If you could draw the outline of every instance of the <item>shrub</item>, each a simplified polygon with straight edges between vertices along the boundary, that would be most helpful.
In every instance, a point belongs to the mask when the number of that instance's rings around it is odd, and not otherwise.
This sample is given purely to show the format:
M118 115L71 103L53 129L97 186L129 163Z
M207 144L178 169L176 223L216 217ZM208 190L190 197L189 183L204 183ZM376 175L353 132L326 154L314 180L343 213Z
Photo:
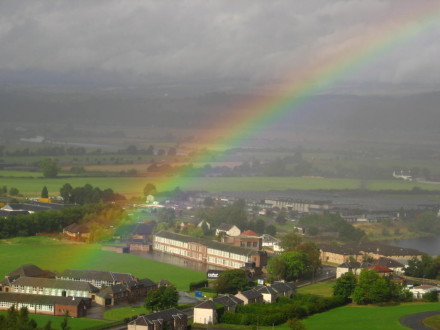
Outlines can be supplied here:
M195 282L191 282L189 285L189 290L192 291L197 290L195 289L203 288L207 287L208 283L208 280L200 280L202 281Z

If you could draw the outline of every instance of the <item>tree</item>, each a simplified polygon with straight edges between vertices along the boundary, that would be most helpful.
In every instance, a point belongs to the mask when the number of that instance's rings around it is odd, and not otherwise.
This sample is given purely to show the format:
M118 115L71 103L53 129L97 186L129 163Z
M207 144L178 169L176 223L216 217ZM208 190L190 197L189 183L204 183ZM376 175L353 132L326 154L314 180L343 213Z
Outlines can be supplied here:
M305 253L298 251L289 251L283 253L278 257L270 259L268 266L268 272L272 275L280 279L293 280L297 279L304 274L307 270L307 262L308 264L307 256Z
M157 190L155 185L151 183L147 183L144 188L143 190L144 196L153 195L157 194Z
M341 296L345 298L345 299L349 298L352 294L356 286L356 277L353 273L349 272L347 272L339 277L336 281L336 283L334 287L333 288L333 295L336 296Z
M47 198L49 197L48 190L46 186L44 186L41 192L41 198Z
M289 319L287 322L289 329L294 330L305 330L306 328L302 322L297 318L292 318L294 319Z
M13 187L11 189L10 187L9 194L11 196L18 196L19 194L19 190L17 188Z
M170 208L162 208L158 213L158 218L159 222L165 222L170 226L173 224L176 217L174 209Z
M289 251L293 250L301 243L302 239L298 234L294 233L287 233L281 237L280 247L285 251Z
M71 200L73 189L73 188L69 183L65 183L60 190L60 194L65 204L73 202Z
M234 294L240 291L247 289L249 285L249 281L244 270L238 269L234 269L232 270L228 270L220 273L215 285L217 293L229 293Z
M270 225L265 228L265 233L270 235L275 236L276 234L276 227L274 225Z
M308 241L309 242L304 242L298 245L294 250L299 251L305 253L307 257L308 263L307 269L313 274L316 274L316 272L321 266L320 250L316 244L312 242Z
M59 170L59 168L58 163L50 158L46 158L40 162L40 168L42 169L43 175L46 178L53 178L57 177Z
M171 286L161 286L155 290L149 291L146 297L144 307L153 311L167 309L172 308L177 306L178 299L179 297L178 292L174 286L170 285Z

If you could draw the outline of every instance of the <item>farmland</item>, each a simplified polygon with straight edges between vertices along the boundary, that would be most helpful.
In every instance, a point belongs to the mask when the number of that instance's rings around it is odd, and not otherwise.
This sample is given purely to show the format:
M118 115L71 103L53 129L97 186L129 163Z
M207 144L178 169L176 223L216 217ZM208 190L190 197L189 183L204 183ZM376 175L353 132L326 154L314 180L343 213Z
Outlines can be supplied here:
M150 182L156 185L160 191L172 190L177 186L184 190L205 190L214 192L229 191L260 191L293 189L308 190L318 189L327 190L337 190L365 188L373 191L386 190L410 190L416 187L428 190L438 190L440 186L436 185L394 180L375 180L367 181L354 179L307 177L249 177L199 178L191 177L187 178L177 177L160 178L156 177L65 177L55 178L29 177L25 178L13 177L0 177L0 185L17 188L25 196L34 196L39 195L43 186L47 187L50 195L58 195L59 189L66 183L70 183L73 187L89 184L105 189L110 188L117 192L129 196L140 196L146 183Z

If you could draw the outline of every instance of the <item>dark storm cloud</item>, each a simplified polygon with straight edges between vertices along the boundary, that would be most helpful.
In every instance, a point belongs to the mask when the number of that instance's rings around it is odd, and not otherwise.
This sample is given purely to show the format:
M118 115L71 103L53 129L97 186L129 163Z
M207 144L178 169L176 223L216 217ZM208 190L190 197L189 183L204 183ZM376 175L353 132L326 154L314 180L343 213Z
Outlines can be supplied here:
M60 77L98 82L115 81L126 85L147 83L168 84L213 84L223 88L229 84L235 87L260 85L277 79L285 73L313 63L314 59L323 55L332 48L343 47L346 42L385 20L393 18L396 6L411 5L412 1L353 0L337 1L318 0L282 1L223 1L194 0L190 1L152 0L143 1L127 0L122 1L106 0L102 1L10 1L0 3L0 73L9 78L32 76L33 81L45 77ZM377 63L377 69L364 70L351 79L393 83L418 82L439 83L440 63L437 59L440 50L437 41L438 30L425 32L416 42L418 47L410 46L399 52L392 52Z

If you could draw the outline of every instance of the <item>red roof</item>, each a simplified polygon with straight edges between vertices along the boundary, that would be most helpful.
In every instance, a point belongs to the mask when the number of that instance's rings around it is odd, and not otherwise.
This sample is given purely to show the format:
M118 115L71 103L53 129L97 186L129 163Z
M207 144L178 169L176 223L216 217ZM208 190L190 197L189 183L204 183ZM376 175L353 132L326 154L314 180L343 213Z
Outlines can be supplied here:
M384 266L377 265L375 265L373 266L365 268L371 270L371 269L374 270L379 273L389 273L394 271L389 268Z
M251 230L247 230L245 231L240 235L243 236L252 236L259 237L259 235L258 234Z

